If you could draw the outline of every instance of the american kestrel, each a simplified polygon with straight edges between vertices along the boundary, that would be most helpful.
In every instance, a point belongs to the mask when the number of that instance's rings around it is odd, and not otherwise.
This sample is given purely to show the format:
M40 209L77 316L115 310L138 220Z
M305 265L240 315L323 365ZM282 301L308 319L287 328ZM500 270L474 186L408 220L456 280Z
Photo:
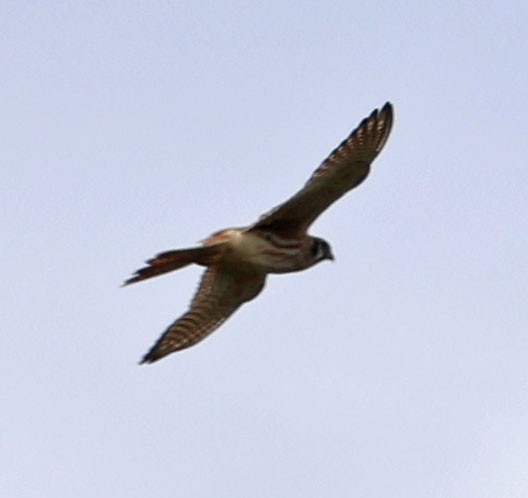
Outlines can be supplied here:
M303 188L287 201L260 217L257 222L247 227L224 229L213 234L203 241L201 246L164 252L147 261L148 266L138 270L124 285L133 283L179 269L193 263L207 267L188 311L171 324L140 362L152 363L171 353L193 346L215 330L244 303L253 299L262 291L268 273L280 274L304 270L326 259L333 260L332 247L324 240L307 234L308 228L321 213L347 192L362 183L369 174L370 165L382 149L388 138L393 122L393 107L388 101L380 110L376 109L343 141L315 171Z

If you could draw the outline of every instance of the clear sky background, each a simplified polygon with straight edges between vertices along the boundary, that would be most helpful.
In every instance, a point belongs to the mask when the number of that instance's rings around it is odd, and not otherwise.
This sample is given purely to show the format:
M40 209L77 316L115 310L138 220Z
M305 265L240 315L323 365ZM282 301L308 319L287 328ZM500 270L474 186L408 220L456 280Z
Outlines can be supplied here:
M1 272L1 496L22 498L189 497L525 498L528 494L528 119L528 8L525 2L123 2L44 2L6 1L0 2ZM202 270L196 266L124 290L118 285L155 252L192 245L218 228L246 225L299 189L323 158L368 114L389 99L396 107L394 131L367 181L324 214L311 229L332 243L337 262L320 264L307 272L269 278L266 290L203 343L148 367L136 364L169 323L186 309Z

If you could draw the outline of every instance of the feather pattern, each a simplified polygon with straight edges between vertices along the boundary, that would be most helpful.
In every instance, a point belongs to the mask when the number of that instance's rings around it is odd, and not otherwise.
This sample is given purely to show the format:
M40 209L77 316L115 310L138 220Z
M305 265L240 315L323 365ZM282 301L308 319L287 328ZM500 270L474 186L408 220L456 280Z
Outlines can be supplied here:
M362 183L368 175L370 170L370 165L382 149L389 135L393 120L393 111L391 103L386 103L381 110L374 110L369 117L365 118L360 124L323 162L314 172L303 188L288 200L261 217L251 228L269 231L284 236L293 238L303 236L316 218L333 203L350 190Z
M229 271L215 267L211 267L205 272L198 289L187 312L171 324L151 349L144 357L141 363L152 363L173 352L193 346L215 330L235 311L245 302L252 299L258 295L264 286L265 274Z

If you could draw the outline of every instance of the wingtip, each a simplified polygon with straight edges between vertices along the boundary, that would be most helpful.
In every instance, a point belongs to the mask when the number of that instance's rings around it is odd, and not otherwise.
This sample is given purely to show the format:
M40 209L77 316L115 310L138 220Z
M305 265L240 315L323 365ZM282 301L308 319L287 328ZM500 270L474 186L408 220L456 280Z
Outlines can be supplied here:
M163 353L157 350L157 344L150 349L142 358L139 362L138 364L140 365L147 364L151 364L161 359L167 355L169 353L165 352Z
M385 114L389 115L391 120L394 114L394 108L393 104L389 101L387 101L382 107L380 111L379 110L380 114Z
M150 352L146 354L145 354L138 363L138 365L140 365L151 364L160 359L161 358L153 358Z
M382 131L377 147L378 153L381 151L387 141L393 126L394 120L394 109L392 103L389 101L387 101L378 112L378 110L375 111L375 118L381 128L380 131Z

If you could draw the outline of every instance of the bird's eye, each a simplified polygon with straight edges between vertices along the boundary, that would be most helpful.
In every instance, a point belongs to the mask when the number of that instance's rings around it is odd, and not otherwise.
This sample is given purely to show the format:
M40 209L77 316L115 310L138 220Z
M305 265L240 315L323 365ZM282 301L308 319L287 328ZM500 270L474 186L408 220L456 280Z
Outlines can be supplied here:
M313 258L316 258L320 256L322 251L322 249L321 244L319 240L316 239L312 241L311 250L311 254Z

